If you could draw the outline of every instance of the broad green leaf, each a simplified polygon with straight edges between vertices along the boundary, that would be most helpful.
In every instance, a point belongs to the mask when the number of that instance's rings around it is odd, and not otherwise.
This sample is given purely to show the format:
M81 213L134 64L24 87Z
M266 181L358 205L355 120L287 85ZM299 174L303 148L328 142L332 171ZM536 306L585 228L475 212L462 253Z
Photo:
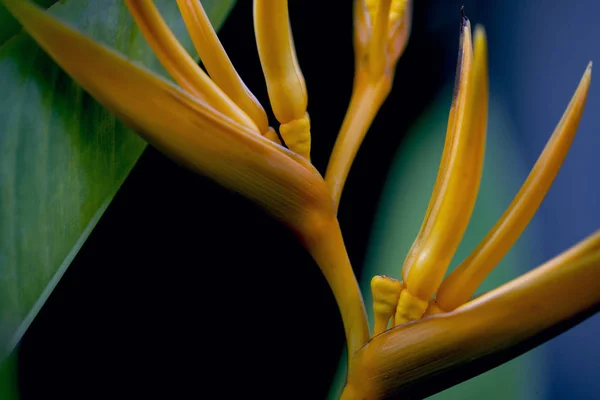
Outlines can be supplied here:
M4 362L0 363L0 399L5 400L19 399L18 389L17 368L17 362L18 352L14 351Z
M410 130L396 155L387 178L376 217L360 284L369 315L371 328L374 324L371 309L370 279L375 275L386 275L400 279L402 264L420 228L434 184L443 148L451 93L446 90L424 114ZM511 137L512 128L507 117L501 111L501 107L491 98L484 170L479 194L472 218L463 240L451 265L451 270L466 257L498 219L517 192L528 171L519 156L518 144ZM531 376L531 364L536 353L529 353L508 363L432 397L438 400L461 399L529 399L539 388L537 376ZM519 275L540 261L531 256L535 250L535 227L530 227L481 287L480 292L492 289ZM332 386L330 399L337 398L345 380L345 362L343 361Z
M25 33L20 33L0 47L0 198L0 362L11 352L106 208L145 147L145 143L97 103L71 80ZM123 0L61 0L48 11L93 38L119 51L131 59L162 75L167 76L131 18ZM191 54L196 55L175 1L171 0L154 0L163 16L183 45ZM222 23L235 0L202 0L206 10L216 27Z

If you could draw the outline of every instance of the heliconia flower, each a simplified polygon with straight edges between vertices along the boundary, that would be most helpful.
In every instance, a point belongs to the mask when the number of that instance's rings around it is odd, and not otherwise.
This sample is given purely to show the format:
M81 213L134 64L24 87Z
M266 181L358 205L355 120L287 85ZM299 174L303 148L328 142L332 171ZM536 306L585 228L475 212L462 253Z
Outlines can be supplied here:
M600 304L600 231L538 268L478 298L471 300L477 288L508 251L529 223L550 187L568 152L583 112L591 79L591 64L587 67L570 103L534 167L506 211L470 256L443 281L447 269L464 234L473 210L482 173L488 105L487 43L484 29L478 26L472 39L470 21L463 15L454 95L449 115L446 139L435 186L420 230L404 262L401 281L385 276L374 276L371 282L374 317L374 338L355 355L343 397L349 399L425 396L434 393L486 369L512 358L558 333L557 326L563 329L596 312ZM393 329L387 330L390 319Z
M479 374L517 356L551 338L597 312L600 307L600 230L583 241L539 267L500 287L468 302L455 310L401 325L376 336L355 354L351 362L347 383L342 399L422 398Z
M483 28L477 26L473 40L471 34L470 22L463 15L461 26L461 36L457 77L453 102L450 112L445 145L434 189L420 231L407 256L402 269L403 284L393 285L389 278L376 277L372 283L375 295L379 303L389 303L388 298L394 294L397 302L393 317L393 326L445 311L451 311L468 301L483 280L509 250L533 216L556 176L572 142L584 108L591 77L591 64L586 70L571 102L547 145L523 186L507 210L487 236L470 256L442 283L443 278L466 229L475 204L482 172L487 120L488 91L487 74L487 44ZM376 334L384 330L392 314L378 312ZM435 301L429 302L436 295Z
M434 190L420 231L402 267L402 281L389 277L374 277L371 283L375 318L374 335L370 335L362 298L346 251L336 215L343 184L361 141L391 87L395 66L406 45L410 30L411 0L355 0L355 34L356 68L353 96L324 180L310 162L310 122L307 111L307 90L294 50L286 0L254 0L255 33L271 105L280 124L279 133L269 126L265 111L238 75L212 27L199 0L177 0L188 31L208 72L208 76L177 42L151 0L126 0L129 10L152 49L179 86L174 85L68 27L26 0L0 0L56 62L95 98L156 147L184 165L257 202L296 233L327 279L340 309L348 347L348 374L343 399L422 398L491 368L541 343L598 310L600 301L600 231L540 267L480 297L471 299L479 284L507 252L535 213L563 162L581 118L591 79L590 63L564 115L525 183L503 216L472 254L444 281L444 275L469 222L479 187L484 155L488 100L487 43L483 28L477 26L473 38L469 21L462 16L457 77L449 118L446 141Z

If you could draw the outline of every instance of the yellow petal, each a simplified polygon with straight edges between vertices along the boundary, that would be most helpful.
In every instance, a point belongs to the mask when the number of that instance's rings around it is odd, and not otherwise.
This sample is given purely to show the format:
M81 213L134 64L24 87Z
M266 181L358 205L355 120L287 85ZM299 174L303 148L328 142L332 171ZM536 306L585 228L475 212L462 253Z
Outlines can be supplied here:
M591 79L591 63L583 75L578 87L554 132L525 182L507 209L495 225L482 241L463 263L456 268L442 284L436 297L436 303L442 310L452 310L464 303L473 295L477 288L510 249L526 227L534 215L549 189L561 166L568 152L574 137L583 112Z
M126 0L127 5L138 26L149 44L165 68L182 88L195 96L203 99L218 111L257 132L260 130L246 113L239 108L202 70L179 43L163 19L151 0Z
M269 97L276 118L282 125L280 133L287 146L292 150L308 159L310 155L310 125L308 115L306 114L308 98L304 78L298 64L289 21L287 0L254 0L254 23L256 39L261 64L266 80Z
M475 54L471 57L472 52L469 23L465 20L464 35L464 53L459 69L459 82L456 103L456 110L451 110L449 125L451 139L447 140L448 151L444 152L436 184L422 228L406 259L403 270L407 294L401 294L396 314L396 325L419 317L426 311L428 301L436 292L445 274L447 268L462 238L472 214L480 183L485 149L485 137L487 125L488 82L487 73L487 47L485 34L482 28L477 28L475 34ZM415 298L420 300L418 304L412 305ZM412 310L418 305L418 312Z
M38 43L82 86L94 97L133 128L144 138L165 153L194 170L210 177L226 187L241 193L262 205L274 215L297 231L305 231L311 213L331 214L331 206L327 189L319 173L304 159L252 131L217 111L208 104L129 61L120 55L64 25L29 2L20 0L2 0L4 4Z
M416 257L419 253L422 239L425 233L425 227L430 218L432 208L440 194L442 183L446 178L448 166L448 161L453 150L455 142L455 131L457 115L463 115L467 97L467 89L469 82L469 76L472 66L472 57L470 31L466 29L466 25L467 21L461 17L461 32L459 42L459 54L456 71L456 76L451 107L449 113L447 129L445 137L445 141L439 168L435 183L425 216L416 239L408 253L402 269L403 280L406 280L411 267Z
M262 106L246 86L236 71L223 47L206 14L200 0L176 0L191 38L202 61L213 81L255 122L261 132L265 135L269 128L267 116Z
M479 297L454 311L419 320L390 330L373 338L354 358L348 378L347 398L423 398L485 371L513 358L560 333L583 319L592 315L600 309L600 231L596 233L580 244L536 269L493 291Z

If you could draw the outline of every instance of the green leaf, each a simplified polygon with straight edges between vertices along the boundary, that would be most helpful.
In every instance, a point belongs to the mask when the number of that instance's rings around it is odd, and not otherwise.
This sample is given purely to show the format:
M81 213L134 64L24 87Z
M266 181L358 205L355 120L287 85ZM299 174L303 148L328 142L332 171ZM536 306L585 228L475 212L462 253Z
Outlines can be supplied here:
M402 264L420 228L434 184L442 153L451 96L450 90L446 90L424 114L410 130L396 155L387 178L374 224L368 252L360 283L372 328L373 323L370 281L374 275L386 275L400 279ZM501 215L519 189L528 172L519 155L518 144L513 142L510 133L514 131L500 105L491 98L484 170L479 194L473 215L463 240L451 265L450 270L463 260L485 235ZM526 399L539 388L539 379L531 375L532 368L528 368L534 361L535 353L528 353L512 361L432 397L437 400L460 399ZM534 258L536 242L535 227L530 227L490 276L484 282L479 292L488 291L516 277L540 261ZM333 400L340 393L345 379L345 361L341 366L334 380L330 394Z
M25 33L20 33L0 47L0 198L0 363L12 351L82 245L144 149L145 143L75 84ZM164 76L168 76L136 27L122 0L61 0L48 11L93 38L115 49L135 61ZM162 15L186 49L196 55L175 1L171 0L154 0ZM214 25L220 26L236 0L202 0L203 4ZM6 30L2 25L2 38L10 37L11 28Z

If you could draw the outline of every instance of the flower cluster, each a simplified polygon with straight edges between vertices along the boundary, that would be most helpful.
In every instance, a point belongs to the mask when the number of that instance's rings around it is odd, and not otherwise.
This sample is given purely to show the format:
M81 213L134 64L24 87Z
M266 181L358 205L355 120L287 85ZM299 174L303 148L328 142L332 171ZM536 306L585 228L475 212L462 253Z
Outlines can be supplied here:
M530 221L550 187L568 151L582 115L591 79L591 65L586 69L572 99L532 171L501 218L473 252L444 280L448 267L468 225L478 192L483 165L488 108L488 70L486 33L481 26L472 31L468 18L461 16L459 55L454 94L449 114L445 144L433 193L420 231L402 266L402 280L377 275L371 282L375 320L372 335L369 330L363 301L346 251L336 215L344 183L363 138L392 87L396 67L410 36L412 5L411 0L354 0L355 81L351 100L324 178L310 162L311 133L306 84L297 60L289 21L287 0L254 0L255 36L271 106L280 126L271 128L264 109L240 78L221 44L199 0L176 0L207 74L179 44L151 0L125 0L131 14L151 48L178 85L171 84L57 20L26 0L0 0L47 53L80 85L151 144L188 167L257 202L296 233L325 276L338 303L344 325L349 355L347 383L341 398L350 399L383 398L407 394L418 397L432 393L490 367L480 361L498 357L503 361L532 347L539 336L597 310L600 303L600 231L544 265L476 299L471 298L482 281L510 249Z

